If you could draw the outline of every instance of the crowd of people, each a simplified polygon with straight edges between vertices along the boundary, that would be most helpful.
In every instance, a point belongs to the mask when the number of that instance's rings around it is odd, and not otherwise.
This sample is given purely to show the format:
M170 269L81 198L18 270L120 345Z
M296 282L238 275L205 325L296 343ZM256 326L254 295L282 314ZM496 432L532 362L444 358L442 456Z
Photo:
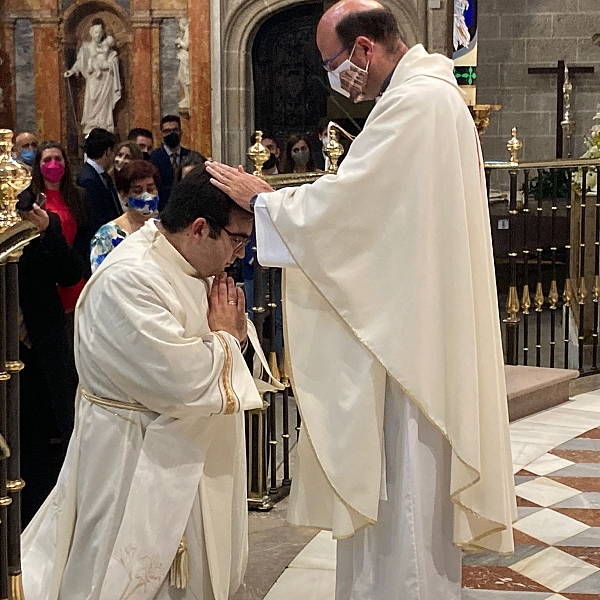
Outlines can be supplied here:
M165 205L173 185L206 160L203 156L182 146L180 116L167 115L161 121L162 143L155 149L152 132L143 128L132 128L127 140L119 143L115 135L104 129L94 128L84 140L85 159L75 175L66 150L59 142L51 140L39 142L32 132L21 132L15 137L14 157L31 169L32 181L30 187L20 194L18 208L22 217L36 224L42 235L24 249L19 278L21 317L21 355L26 366L22 373L21 395L23 452L22 472L29 484L23 494L23 524L28 523L56 482L73 428L77 375L73 353L74 311L80 294L87 281L110 252L126 237L138 230Z
M118 142L116 136L105 129L93 128L84 141L85 160L75 176L66 149L54 140L39 142L32 132L21 132L15 137L14 157L31 168L32 184L21 194L18 207L23 217L33 222L43 234L24 251L20 280L22 315L21 354L26 358L22 389L24 455L22 463L23 475L30 482L23 494L23 521L26 526L55 483L73 427L73 405L77 384L77 377L73 355L74 309L85 283L116 246L164 209L174 185L207 159L203 155L182 145L182 130L179 116L167 115L161 119L162 144L155 148L152 131L144 128L132 128L126 141ZM326 166L324 154L312 152L310 138L304 133L291 134L282 148L274 135L266 133L262 141L272 155L264 166L265 174L296 173L323 170ZM249 317L253 316L255 242L251 237L237 279L245 285ZM275 278L276 322L278 355L282 347L281 276L278 269ZM319 126L319 139L325 140L327 121L323 119Z

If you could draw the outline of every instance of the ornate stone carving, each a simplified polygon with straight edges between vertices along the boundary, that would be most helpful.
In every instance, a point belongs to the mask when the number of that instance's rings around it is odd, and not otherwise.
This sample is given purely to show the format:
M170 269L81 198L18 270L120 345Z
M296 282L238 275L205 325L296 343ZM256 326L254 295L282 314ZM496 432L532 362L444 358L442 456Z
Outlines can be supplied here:
M178 105L181 110L189 110L190 106L190 68L189 45L189 18L180 18L178 22L179 23L180 35L174 43L178 49L177 57L179 61L178 82L182 93L182 97Z
M113 112L116 104L121 97L121 85L119 67L119 61L113 36L106 34L104 22L100 19L94 19L89 32L92 41L84 41L79 48L75 64L63 74L67 78L78 74L84 77L86 81L83 113L81 121L84 136L96 127L101 127L111 132L115 131Z

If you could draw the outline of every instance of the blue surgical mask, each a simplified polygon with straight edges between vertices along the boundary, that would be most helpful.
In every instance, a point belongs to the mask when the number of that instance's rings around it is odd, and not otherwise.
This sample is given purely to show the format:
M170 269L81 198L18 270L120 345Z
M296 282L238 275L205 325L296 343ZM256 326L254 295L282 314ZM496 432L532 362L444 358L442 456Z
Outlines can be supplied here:
M21 159L26 165L31 166L33 165L36 153L36 150L30 149L23 149L20 153Z
M128 208L136 211L144 215L153 215L158 209L159 198L157 195L153 195L147 192L145 192L139 196L130 196L127 202Z

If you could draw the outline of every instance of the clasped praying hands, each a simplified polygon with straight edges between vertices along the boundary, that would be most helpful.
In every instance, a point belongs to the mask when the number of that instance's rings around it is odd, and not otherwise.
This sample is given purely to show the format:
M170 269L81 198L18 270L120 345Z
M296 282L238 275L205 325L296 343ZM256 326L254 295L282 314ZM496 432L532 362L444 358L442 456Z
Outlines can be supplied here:
M263 192L272 192L273 188L268 183L256 176L245 172L241 165L236 168L214 161L207 161L205 164L206 171L211 175L211 183L224 192L242 208L250 212L250 201L256 195Z
M224 272L214 278L209 297L208 323L211 331L224 331L234 336L243 345L247 336L247 321L245 309L245 298L243 290L235 285L235 281Z

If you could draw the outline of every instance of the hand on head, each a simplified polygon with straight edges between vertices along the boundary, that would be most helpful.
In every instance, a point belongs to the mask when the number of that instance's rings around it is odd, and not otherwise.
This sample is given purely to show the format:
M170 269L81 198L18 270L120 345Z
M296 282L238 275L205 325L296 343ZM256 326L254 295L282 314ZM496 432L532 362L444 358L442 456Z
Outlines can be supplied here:
M247 321L245 309L245 298L243 290L237 287L233 279L223 272L215 277L209 296L209 304L208 321L211 331L224 331L236 337L242 345L247 335Z
M250 211L250 200L256 195L263 192L270 192L274 190L268 183L258 177L245 172L242 166L236 168L217 162L207 162L205 164L206 171L212 176L210 182L225 193L244 210Z

